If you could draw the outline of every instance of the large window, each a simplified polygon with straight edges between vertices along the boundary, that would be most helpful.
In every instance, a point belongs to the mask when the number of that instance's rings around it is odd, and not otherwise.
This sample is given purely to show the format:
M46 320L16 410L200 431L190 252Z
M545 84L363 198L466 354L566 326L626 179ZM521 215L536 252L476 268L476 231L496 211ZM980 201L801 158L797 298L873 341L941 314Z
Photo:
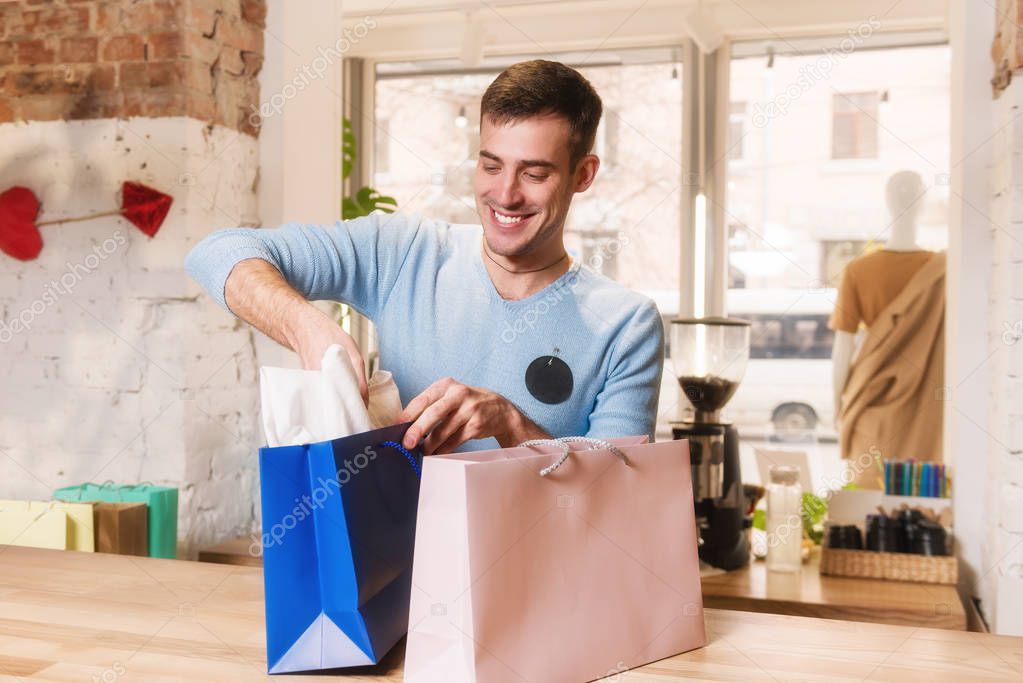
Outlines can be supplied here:
M630 287L655 296L677 299L679 289L682 104L681 66L674 50L659 49L560 55L556 58L577 68L591 82L602 97L605 115L598 131L595 150L602 162L596 181L587 192L575 196L566 227L566 242L572 257ZM401 209L455 222L478 223L473 196L473 179L478 149L480 99L484 90L505 65L533 56L524 56L490 63L494 68L464 72L457 63L429 62L378 65L375 92L376 105L375 188L397 198Z
M927 190L919 202L917 242L925 249L940 250L947 246L949 139L950 54L947 44L870 48L870 38L853 51L837 37L830 46L818 39L811 47L797 41L780 41L759 51L753 44L736 44L730 72L730 99L734 103L728 114L732 139L741 133L742 154L731 154L727 169L726 222L728 226L729 270L728 313L753 321L753 351L746 377L728 408L747 438L762 432L772 439L783 438L780 432L805 430L826 441L834 439L831 347L834 337L826 325L844 269L852 259L884 246L893 221L885 202L885 184L895 172L906 170L918 172Z
M732 59L730 79L731 101L746 103L743 126L736 124L737 106L729 112L732 131L742 130L742 158L728 162L726 215L732 276L748 290L788 290L793 298L805 290L836 286L844 264L857 255L883 245L892 219L885 204L885 183L892 174L904 170L917 171L927 189L919 216L919 241L925 249L944 249L947 241L949 142L949 49L946 44L825 54L818 52ZM819 81L806 78L814 72L823 75Z

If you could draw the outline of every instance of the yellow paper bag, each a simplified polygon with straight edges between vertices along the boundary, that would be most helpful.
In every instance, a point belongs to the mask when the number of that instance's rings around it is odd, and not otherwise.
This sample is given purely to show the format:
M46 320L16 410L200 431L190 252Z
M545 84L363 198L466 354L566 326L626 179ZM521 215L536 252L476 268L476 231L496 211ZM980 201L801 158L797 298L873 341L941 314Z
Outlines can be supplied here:
M30 504L30 511L39 512L49 509L66 512L68 519L68 550L74 550L88 552L95 552L94 511L92 503L70 503L58 501L45 502L33 500Z
M39 516L49 512L55 512L64 513L67 539L65 545L59 546L63 549L94 552L95 548L93 504L89 503L69 503L58 501L0 501L0 509L6 509L22 511ZM51 520L42 524L55 524ZM32 547L53 547L52 545Z
M69 532L69 517L67 511L46 509L39 511L30 511L28 501L0 501L0 544L64 550L68 548Z

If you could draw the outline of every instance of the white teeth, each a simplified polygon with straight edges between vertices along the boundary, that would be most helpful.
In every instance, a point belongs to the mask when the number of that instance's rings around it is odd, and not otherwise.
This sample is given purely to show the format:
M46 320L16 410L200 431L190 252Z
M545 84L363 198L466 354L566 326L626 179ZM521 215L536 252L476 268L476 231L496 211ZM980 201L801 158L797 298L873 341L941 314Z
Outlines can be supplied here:
M508 225L513 224L520 222L523 218L523 216L508 216L500 213L495 210L494 209L494 213L498 221L502 224Z

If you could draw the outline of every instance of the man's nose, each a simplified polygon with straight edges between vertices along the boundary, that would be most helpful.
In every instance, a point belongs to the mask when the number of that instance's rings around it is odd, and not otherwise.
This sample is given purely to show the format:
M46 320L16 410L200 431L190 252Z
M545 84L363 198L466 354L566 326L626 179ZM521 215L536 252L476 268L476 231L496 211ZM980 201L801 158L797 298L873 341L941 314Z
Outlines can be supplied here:
M510 209L514 208L521 203L522 199L519 184L518 174L513 172L502 174L498 190L498 194L497 198L502 207Z

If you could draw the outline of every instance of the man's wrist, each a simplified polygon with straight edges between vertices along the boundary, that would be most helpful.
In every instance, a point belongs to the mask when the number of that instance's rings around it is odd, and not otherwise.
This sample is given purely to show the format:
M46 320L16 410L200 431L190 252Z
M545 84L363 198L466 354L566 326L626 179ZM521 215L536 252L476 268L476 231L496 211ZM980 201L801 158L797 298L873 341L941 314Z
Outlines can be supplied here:
M505 422L507 429L503 434L494 435L502 449L513 447L527 440L551 438L547 433L527 417L510 401L505 399L508 412Z
M325 315L309 302L292 301L282 309L281 329L289 346L295 351L299 351L300 342L305 336L306 331L312 329L319 322L317 318Z

